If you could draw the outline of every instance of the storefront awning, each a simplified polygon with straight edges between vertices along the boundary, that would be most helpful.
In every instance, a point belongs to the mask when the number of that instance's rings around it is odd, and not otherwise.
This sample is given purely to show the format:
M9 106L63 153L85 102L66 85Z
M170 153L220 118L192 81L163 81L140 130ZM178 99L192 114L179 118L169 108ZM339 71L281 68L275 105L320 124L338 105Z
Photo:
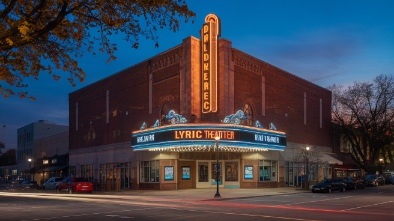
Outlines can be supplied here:
M343 165L343 162L333 157L327 153L319 153L319 162L326 163L334 165ZM296 151L286 151L286 150L283 152L281 152L282 157L286 160L284 161L295 162L299 161L300 154L299 156Z
M323 162L326 162L330 164L339 165L343 165L343 162L329 155L330 154L323 153L321 156L320 160Z
M62 170L66 168L67 167L69 166L67 165L64 165L60 166L55 166L43 168L37 170L37 173L45 172L49 172Z

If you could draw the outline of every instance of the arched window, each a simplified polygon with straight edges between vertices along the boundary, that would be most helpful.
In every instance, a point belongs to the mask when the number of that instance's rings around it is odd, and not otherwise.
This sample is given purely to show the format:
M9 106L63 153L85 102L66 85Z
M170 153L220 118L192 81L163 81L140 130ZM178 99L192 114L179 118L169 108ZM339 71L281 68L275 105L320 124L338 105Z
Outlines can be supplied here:
M166 101L162 104L161 111L161 125L165 125L169 124L168 119L167 121L166 116L171 109L171 105L170 102Z
M251 126L253 125L254 116L253 114L253 110L251 105L247 103L245 103L243 109L244 114L247 116L247 119L243 121L244 125Z

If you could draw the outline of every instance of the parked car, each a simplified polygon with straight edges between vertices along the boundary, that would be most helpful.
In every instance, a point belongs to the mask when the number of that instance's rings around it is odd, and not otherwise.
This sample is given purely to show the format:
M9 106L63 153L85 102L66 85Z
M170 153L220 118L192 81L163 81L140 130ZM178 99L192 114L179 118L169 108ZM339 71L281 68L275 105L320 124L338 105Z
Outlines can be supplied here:
M353 177L353 178L356 182L357 184L357 188L362 189L366 188L365 187L365 180L362 178L356 177L358 178Z
M385 179L385 184L393 184L394 186L394 172L385 172L384 171L383 176Z
M63 178L57 177L52 177L47 180L47 181L43 183L43 189L48 190L55 190L56 186L63 180Z
M366 176L364 180L365 180L365 185L368 186L376 186L383 185L385 184L385 180L383 176L381 175L374 174L370 174Z
M363 188L365 187L364 180L360 178L350 177L346 177L342 178L342 180L345 184L346 185L346 189L365 189Z
M66 191L71 194L71 193L78 192L84 192L91 193L93 190L93 183L89 181L88 180L87 178L77 177L65 177L55 188L56 192L58 193L62 191Z
M4 188L8 190L17 190L21 189L21 182L15 181L16 180L12 181L7 182L9 183L4 184Z
M20 185L21 189L37 189L38 186L36 181L24 180L26 181L22 181Z
M318 184L313 186L312 189L312 191L313 193L318 192L323 192L330 193L333 191L337 191L344 192L346 189L346 185L343 181L342 179L325 179Z

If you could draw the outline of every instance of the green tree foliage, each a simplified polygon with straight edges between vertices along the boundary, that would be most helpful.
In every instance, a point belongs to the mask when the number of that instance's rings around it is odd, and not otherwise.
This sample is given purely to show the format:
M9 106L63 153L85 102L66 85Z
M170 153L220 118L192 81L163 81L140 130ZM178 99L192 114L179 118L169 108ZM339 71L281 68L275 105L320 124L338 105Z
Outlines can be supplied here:
M195 17L195 13L190 10L184 0L55 0L0 0L0 94L6 97L16 95L22 98L36 99L27 95L27 86L23 81L28 77L38 78L42 72L46 72L57 81L61 76L56 72L67 73L68 80L74 87L76 79L83 83L86 74L79 66L77 60L87 51L93 54L99 51L109 55L108 61L115 59L116 43L110 41L110 35L122 34L125 40L134 48L138 48L139 37L143 37L154 41L157 48L158 44L157 30L167 28L175 32L179 30L181 18L186 22Z
M383 163L393 162L393 147L394 137L393 133L394 125L394 80L392 76L386 76L380 75L374 79L372 83L368 82L364 83L360 82L355 82L352 86L346 87L334 85L330 87L333 95L332 110L334 123L339 124L341 138L347 146L345 150L351 153L352 157L361 168L369 172L375 172L379 166L379 159L383 159Z

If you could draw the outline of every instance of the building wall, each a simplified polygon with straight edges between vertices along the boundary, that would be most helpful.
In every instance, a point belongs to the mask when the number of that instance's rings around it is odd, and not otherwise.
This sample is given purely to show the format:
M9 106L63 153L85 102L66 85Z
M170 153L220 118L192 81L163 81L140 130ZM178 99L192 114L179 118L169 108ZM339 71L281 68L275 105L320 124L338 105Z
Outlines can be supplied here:
M38 159L44 157L51 157L55 155L64 155L68 153L69 143L69 131L65 131L60 133L36 140L34 146L34 159Z
M179 63L181 48L176 47L157 56L126 69L88 86L74 92L69 95L69 112L70 116L69 120L70 130L70 150L110 144L120 142L130 141L131 132L140 128L143 122L147 123L149 127L153 125L157 119L161 119L160 106L164 101L170 101L175 111L179 113L180 107L180 88ZM149 79L150 75L152 80L150 87Z
M233 49L235 80L235 95L235 109L241 109L244 103L252 103L254 110L256 120L259 120L265 128L268 128L269 123L273 122L277 129L286 133L288 142L300 143L307 145L325 146L327 147L331 145L330 135L331 103L331 92L267 63L257 59L238 50ZM322 102L322 121L320 126L320 98ZM306 106L303 100L306 94Z
M161 119L160 106L166 101L170 102L175 111L190 120L192 114L196 116L196 122L219 122L226 116L234 113L243 107L244 103L250 103L254 111L254 121L258 120L267 128L272 121L277 129L286 133L288 141L307 145L330 146L330 124L331 92L267 63L231 47L231 42L224 39L220 40L219 97L219 109L217 113L201 116L199 100L201 98L199 84L200 69L196 67L199 45L199 39L191 37L184 40L183 44L147 60L70 94L70 149L75 149L128 141L130 137L131 131L139 129L143 122L147 122L148 127L152 126L157 119ZM149 76L151 76L151 95L149 95ZM320 125L320 101L322 105L322 116ZM75 118L78 111L78 119Z

